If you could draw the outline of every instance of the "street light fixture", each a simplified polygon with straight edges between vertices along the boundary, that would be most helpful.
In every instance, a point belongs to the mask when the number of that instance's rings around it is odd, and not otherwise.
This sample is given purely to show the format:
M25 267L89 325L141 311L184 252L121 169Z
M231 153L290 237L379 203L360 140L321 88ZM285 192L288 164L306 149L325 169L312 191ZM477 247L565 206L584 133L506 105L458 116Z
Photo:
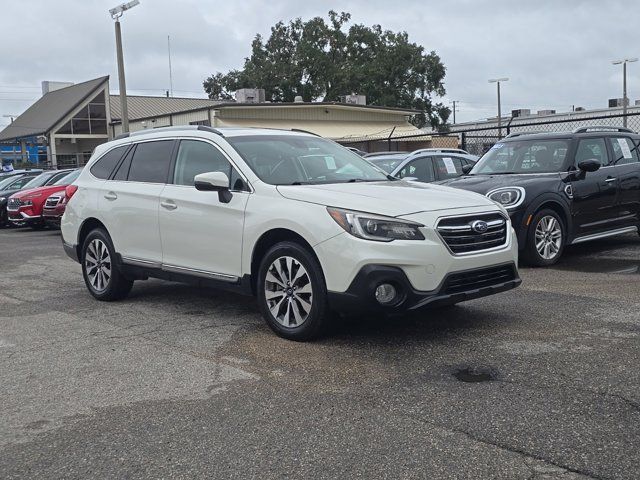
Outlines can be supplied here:
M487 81L490 83L497 83L497 88L498 118L498 133L500 139L502 137L501 126L501 106L500 83L505 82L510 79L505 77L504 78L490 79Z
M627 69L627 63L637 62L639 58L627 58L620 60L612 61L612 65L616 65L623 64L623 126L627 128L627 106L628 102L627 93L627 77L626 73Z
M129 2L121 4L109 10L110 15L115 21L115 29L117 56L120 99L121 109L122 132L126 134L129 130L128 108L126 93L126 83L125 78L122 45L120 22L119 20L125 11L130 9L136 6L140 3L139 0L133 0Z

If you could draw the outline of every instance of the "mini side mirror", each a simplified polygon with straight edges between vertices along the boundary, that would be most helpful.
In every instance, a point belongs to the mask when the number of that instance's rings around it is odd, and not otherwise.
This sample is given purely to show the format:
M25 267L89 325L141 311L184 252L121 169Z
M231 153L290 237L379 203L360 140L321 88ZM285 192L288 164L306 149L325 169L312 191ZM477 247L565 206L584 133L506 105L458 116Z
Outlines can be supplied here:
M601 164L598 160L594 159L589 159L579 162L578 167L581 171L586 172L594 172L601 168Z
M463 174L467 174L472 170L473 166L474 165L466 164L462 166L462 172Z
M231 193L229 190L229 178L224 172L206 172L196 175L194 178L194 185L197 190L202 191L217 191L218 195L219 201L223 203L229 203L232 197Z

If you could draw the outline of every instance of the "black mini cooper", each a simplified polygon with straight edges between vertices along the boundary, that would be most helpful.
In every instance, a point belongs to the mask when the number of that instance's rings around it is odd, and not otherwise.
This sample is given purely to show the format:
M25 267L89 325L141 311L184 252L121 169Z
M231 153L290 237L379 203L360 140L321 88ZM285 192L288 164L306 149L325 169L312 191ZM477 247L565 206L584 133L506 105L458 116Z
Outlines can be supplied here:
M568 133L512 134L494 145L465 176L443 182L449 186L474 191L485 195L506 208L511 218L524 259L533 266L546 266L556 263L567 245L640 230L640 157L638 151L640 136L627 128L595 127L584 127Z

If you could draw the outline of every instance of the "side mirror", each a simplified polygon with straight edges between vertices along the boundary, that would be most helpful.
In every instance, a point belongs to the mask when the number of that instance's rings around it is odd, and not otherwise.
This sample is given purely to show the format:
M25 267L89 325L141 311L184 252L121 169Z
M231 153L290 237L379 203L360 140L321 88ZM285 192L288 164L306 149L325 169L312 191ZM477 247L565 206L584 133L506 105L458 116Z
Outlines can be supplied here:
M463 174L467 174L472 170L473 166L474 165L466 164L462 166L462 170L461 168Z
M586 172L594 172L601 168L601 164L598 160L594 159L589 159L579 162L578 167L581 171Z
M229 190L229 178L224 172L206 172L196 175L194 178L194 185L197 190L202 191L217 191L218 195L219 201L223 203L229 203L232 197L231 193Z

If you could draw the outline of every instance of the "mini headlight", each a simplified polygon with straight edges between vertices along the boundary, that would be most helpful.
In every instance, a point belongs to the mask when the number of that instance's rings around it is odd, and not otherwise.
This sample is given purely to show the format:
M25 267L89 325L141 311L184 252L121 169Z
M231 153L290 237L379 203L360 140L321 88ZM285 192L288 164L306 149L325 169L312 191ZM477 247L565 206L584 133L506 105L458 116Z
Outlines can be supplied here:
M521 187L500 187L502 188L495 189L487 193L486 196L498 204L508 209L512 209L522 204L525 198L525 190Z
M327 207L327 211L336 222L346 231L356 237L369 240L378 241L389 242L393 240L424 240L425 238L419 228L424 226L418 223L389 217L380 216L359 212Z
M6 199L6 197L0 197L0 202L4 202Z

